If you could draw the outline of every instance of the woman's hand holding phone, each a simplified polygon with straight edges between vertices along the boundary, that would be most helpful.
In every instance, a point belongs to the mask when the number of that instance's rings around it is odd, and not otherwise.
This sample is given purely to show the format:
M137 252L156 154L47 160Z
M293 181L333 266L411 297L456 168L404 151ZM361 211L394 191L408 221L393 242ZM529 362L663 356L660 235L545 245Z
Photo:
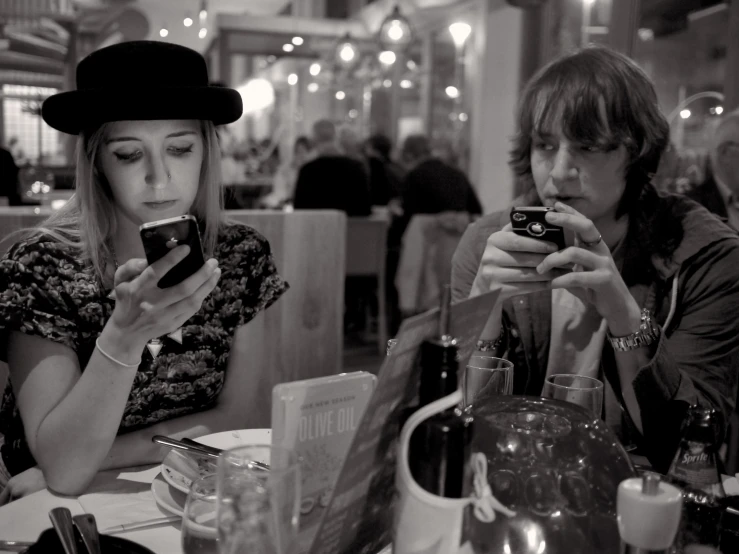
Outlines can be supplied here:
M138 356L149 340L175 331L199 310L203 302L216 286L221 274L216 258L209 259L199 270L179 284L164 289L158 288L158 281L189 254L189 247L185 245L174 248L163 257L150 265L143 259L132 259L119 267L115 274L114 286L115 296L115 308L109 322L115 328L123 343L118 346L107 345L113 350L130 351L124 361L131 357L130 350L134 350L134 356Z
M494 290L500 290L499 302L511 297L549 289L552 280L568 272L568 270L555 268L539 274L537 268L547 256L558 251L557 246L549 242L519 235L513 232L510 223L488 238L478 271L473 284L470 296L476 296Z

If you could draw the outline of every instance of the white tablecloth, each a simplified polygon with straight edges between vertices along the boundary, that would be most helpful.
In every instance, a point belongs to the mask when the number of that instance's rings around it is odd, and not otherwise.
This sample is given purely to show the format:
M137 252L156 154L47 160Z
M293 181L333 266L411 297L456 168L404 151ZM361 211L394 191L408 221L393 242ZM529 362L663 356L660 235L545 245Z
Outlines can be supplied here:
M51 527L48 513L52 508L64 506L70 509L73 514L91 513L95 515L99 528L103 529L117 524L132 523L173 515L157 506L150 489L151 482L160 470L158 465L131 469L103 472L97 476L88 493L76 498L58 496L47 490L37 492L0 508L0 539L12 540L35 541L43 530ZM155 527L119 533L117 535L144 545L157 554L182 554L180 542L180 522L166 524Z

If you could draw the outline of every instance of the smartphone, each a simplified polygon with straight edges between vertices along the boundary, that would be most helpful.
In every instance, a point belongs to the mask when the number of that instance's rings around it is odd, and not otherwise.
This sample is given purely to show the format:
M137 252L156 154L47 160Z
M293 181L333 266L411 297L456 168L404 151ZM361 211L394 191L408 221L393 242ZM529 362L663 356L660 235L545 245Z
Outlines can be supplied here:
M510 217L513 232L519 235L547 241L553 243L561 250L565 248L565 240L563 227L547 222L545 217L546 213L555 211L554 208L546 207L512 207Z
M200 269L205 262L200 235L196 219L191 214L174 217L142 224L139 229L147 260L150 265L160 259L177 246L186 244L191 248L187 256L170 270L158 283L159 288L166 288L177 285Z

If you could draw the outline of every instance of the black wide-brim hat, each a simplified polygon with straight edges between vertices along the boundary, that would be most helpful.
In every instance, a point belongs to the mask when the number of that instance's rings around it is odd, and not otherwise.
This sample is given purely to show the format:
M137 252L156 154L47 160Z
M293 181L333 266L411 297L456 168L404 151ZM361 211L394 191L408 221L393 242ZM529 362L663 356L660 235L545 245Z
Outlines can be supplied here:
M76 72L77 90L60 93L47 98L42 105L42 117L51 127L74 136L86 129L92 129L106 122L134 120L198 119L211 121L217 125L235 122L243 113L241 95L233 89L210 85L205 60L198 52L182 46L158 41L132 41L113 45L93 52L79 62Z

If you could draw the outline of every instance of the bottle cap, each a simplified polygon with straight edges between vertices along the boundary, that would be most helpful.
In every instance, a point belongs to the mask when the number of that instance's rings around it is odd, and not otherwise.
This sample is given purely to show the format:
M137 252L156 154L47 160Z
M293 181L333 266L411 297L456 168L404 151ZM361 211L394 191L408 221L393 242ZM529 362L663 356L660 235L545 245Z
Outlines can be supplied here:
M678 531L682 508L682 493L677 487L662 481L657 473L647 472L641 477L629 478L620 483L617 496L617 515L619 532L622 540L627 545L647 550L665 550L671 546Z

